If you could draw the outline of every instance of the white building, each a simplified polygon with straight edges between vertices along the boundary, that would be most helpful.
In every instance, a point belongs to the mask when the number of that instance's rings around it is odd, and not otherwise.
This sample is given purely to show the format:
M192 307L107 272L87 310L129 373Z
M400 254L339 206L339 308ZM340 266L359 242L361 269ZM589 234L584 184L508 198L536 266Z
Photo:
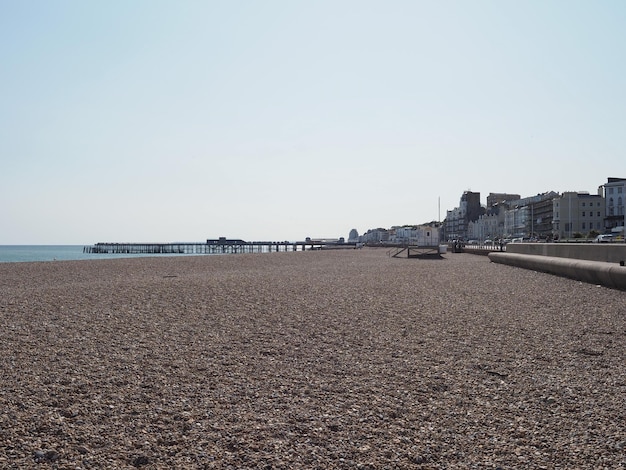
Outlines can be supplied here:
M384 243L388 241L390 236L389 230L382 228L375 229L370 229L364 234L360 236L360 239L363 243L378 244Z
M624 209L626 193L626 178L613 178L609 177L607 183L599 188L599 193L604 195L605 201L605 220L604 227L605 231L611 231L619 227L624 227L625 215L625 209Z
M493 210L480 216L476 222L469 222L468 227L469 238L481 241L482 242L488 239L495 239L503 237L503 217L504 211Z
M395 233L390 240L390 242L397 244L417 246L438 246L440 239L439 228L431 225L416 225L412 226L394 227Z

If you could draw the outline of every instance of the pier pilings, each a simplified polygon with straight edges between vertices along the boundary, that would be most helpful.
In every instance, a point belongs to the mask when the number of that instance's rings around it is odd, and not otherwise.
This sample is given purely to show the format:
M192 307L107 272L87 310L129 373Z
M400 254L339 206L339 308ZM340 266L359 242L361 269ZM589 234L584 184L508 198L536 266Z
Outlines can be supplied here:
M240 240L214 242L209 240L205 243L180 243L98 243L83 248L83 253L104 254L179 254L183 255L204 254L226 254L249 253L293 252L331 248L354 248L354 244L341 242L312 241L296 242L284 241L280 242L270 241L258 241L248 242Z

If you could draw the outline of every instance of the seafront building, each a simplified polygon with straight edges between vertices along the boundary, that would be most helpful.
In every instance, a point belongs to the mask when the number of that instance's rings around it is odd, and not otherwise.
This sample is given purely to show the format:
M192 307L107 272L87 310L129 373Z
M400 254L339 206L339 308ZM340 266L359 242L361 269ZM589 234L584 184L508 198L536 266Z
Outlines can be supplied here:
M487 206L485 212L476 221L468 223L468 238L480 241L499 239L504 238L505 230L505 222L506 212L510 207L511 201L515 201L520 199L520 195L516 194L502 193L490 193L487 197Z
M371 229L369 230L359 237L362 243L371 244L381 244L389 241L390 234L390 230L383 228L377 228L375 229Z
M592 238L602 233L624 234L624 229L626 194L626 178L609 177L606 184L599 186L597 194L569 191L561 193L549 191L528 197L522 198L517 194L503 193L489 193L486 206L481 205L479 192L465 191L461 196L459 206L447 211L446 217L442 223L396 226L389 229L378 228L369 230L359 238L361 242L378 244L391 243L400 244L404 243L422 245L438 236L439 241L472 240L478 241L519 238L551 241L576 238Z
M525 238L523 237L546 239L552 237L553 199L559 196L556 192L551 191L524 198L520 198L518 194L498 193L491 193L487 198L487 205L483 214L479 216L477 220L468 222L467 238L482 241L486 239L511 238Z
M599 234L605 231L604 223L605 205L605 201L601 194L593 195L583 192L564 192L561 196L553 199L553 234L555 239L566 239L587 237L590 234Z
M465 191L460 198L460 206L448 211L444 224L444 229L445 239L450 240L468 240L470 223L478 220L480 216L484 214L485 210L481 205L480 200L480 192Z
M560 195L552 191L547 192L509 202L509 207L505 214L504 233L505 237L514 238L533 238L546 240L552 238L553 200Z
M620 227L623 234L625 222L625 211L624 206L626 194L626 178L619 178L609 177L607 183L599 187L599 193L605 198L605 222L604 226L607 231L613 231L618 232Z
M401 245L424 246L437 246L440 241L439 227L432 225L407 225L399 227L395 227L390 238L390 243Z
M389 229L379 228L369 230L357 238L360 242L372 245L402 245L425 246L435 246L439 244L441 240L440 230L435 222L430 224L395 226Z
M351 243L355 243L359 242L359 235L357 230L355 229L351 229L350 233L349 231L348 242Z
M488 210L492 208L498 207L499 205L506 204L511 201L521 200L521 196L519 194L499 193L490 193L487 197L487 208Z
M503 206L498 206L496 207L488 208L485 214L481 215L477 221L468 223L468 235L470 239L474 239L482 242L486 240L491 240L499 238L503 238L502 235L504 232L504 218L505 212Z
M481 242L488 239L515 238L525 238L550 239L552 234L552 200L559 195L552 191L521 199L518 195L492 194L488 198L488 206L484 215L480 216L477 221L469 223L468 237Z

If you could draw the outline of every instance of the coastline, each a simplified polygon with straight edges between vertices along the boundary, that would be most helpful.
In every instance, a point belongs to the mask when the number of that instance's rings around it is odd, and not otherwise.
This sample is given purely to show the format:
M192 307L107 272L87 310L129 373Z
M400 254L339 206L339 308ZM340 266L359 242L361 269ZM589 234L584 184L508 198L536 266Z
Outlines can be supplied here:
M352 468L587 467L624 465L626 366L622 363L626 346L626 293L490 262L486 257L452 253L441 260L389 259L382 249L366 249L215 256L158 257L0 264L0 371L4 379L0 404L5 411L0 422L0 467L26 467L47 462L63 467L164 468Z
M84 252L85 245L0 245L0 264L5 263L38 262L51 261L90 261L106 259L138 258L152 256L198 256L194 254L179 254L175 253L159 254L115 253L88 253Z

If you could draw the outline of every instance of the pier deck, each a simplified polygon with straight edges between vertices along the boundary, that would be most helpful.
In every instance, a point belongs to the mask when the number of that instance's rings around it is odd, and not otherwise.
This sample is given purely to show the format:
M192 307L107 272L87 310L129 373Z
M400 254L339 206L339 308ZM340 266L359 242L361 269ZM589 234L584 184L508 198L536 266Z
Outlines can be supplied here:
M336 248L354 248L356 243L349 242L318 240L296 241L255 241L249 242L241 240L208 240L204 242L144 243L98 243L83 248L83 253L106 254L221 254L246 253L258 253L296 251L314 250Z

